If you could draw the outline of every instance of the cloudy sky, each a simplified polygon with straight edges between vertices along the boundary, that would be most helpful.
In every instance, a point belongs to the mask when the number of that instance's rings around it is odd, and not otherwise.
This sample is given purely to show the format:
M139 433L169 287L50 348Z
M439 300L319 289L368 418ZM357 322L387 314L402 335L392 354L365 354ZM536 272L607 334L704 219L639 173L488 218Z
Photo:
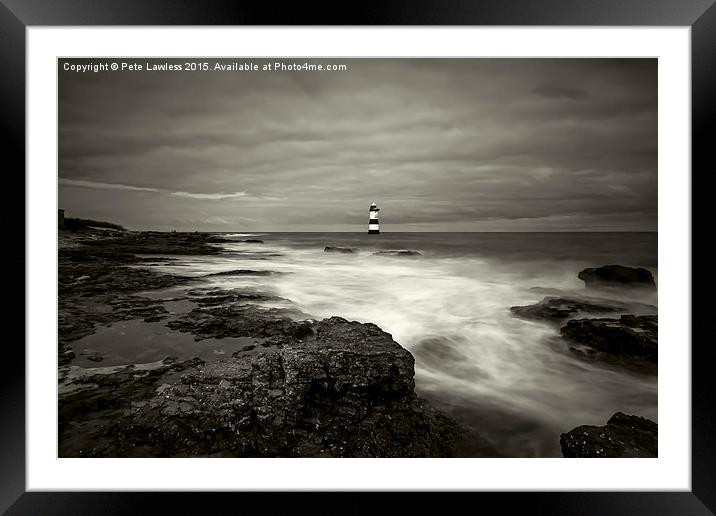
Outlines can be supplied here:
M85 72L59 71L59 206L70 216L117 222L130 229L230 231L365 231L369 203L379 203L382 231L651 231L657 228L657 60L610 59L449 59L433 60L321 59L308 62L346 64L348 71ZM165 62L139 59L140 64Z

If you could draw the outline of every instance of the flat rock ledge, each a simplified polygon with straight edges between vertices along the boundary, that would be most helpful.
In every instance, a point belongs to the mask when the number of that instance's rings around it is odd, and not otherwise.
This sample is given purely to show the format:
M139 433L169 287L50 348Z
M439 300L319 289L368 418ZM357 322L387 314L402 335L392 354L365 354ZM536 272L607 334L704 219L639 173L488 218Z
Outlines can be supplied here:
M517 306L510 307L510 311L515 315L522 318L553 323L560 323L573 318L590 314L613 314L628 311L627 305L618 301L572 297L546 296L539 302L531 305Z
M568 458L617 457L658 457L658 424L643 417L617 412L610 418L605 426L592 426L586 425L577 427L566 433L561 434L560 441L562 455Z

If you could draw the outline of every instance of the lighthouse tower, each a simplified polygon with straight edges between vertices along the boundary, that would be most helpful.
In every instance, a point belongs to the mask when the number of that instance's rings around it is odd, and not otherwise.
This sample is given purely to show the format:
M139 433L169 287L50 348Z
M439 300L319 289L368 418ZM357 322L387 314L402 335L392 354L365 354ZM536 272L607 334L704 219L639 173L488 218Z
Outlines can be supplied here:
M380 232L379 228L378 213L380 210L376 205L376 203L372 203L369 209L369 217L368 234L379 234Z

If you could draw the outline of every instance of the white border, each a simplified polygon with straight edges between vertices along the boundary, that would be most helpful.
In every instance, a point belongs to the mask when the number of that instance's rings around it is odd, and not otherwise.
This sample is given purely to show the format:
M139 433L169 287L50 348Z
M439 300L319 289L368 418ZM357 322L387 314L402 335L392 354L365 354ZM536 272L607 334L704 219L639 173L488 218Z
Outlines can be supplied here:
M690 357L690 28L277 28L90 28L30 27L27 33L27 258L27 490L299 490L304 489L449 490L691 490ZM56 251L56 59L61 56L134 56L347 57L351 56L494 57L659 57L659 270L660 308L659 443L659 459L121 459L56 459Z

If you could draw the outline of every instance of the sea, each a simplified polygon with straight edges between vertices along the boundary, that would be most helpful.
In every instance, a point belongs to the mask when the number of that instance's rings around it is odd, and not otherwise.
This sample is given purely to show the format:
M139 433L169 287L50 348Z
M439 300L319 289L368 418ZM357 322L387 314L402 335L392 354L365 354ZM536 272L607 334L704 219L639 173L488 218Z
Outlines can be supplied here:
M266 276L217 276L205 281L221 288L249 287L271 292L284 300L276 305L293 309L300 317L316 319L337 316L356 321L375 323L415 357L416 393L479 436L463 453L469 456L532 457L560 457L559 435L579 425L603 425L616 411L643 416L657 421L657 376L642 374L576 355L559 336L558 326L514 317L509 307L537 303L547 295L585 295L584 283L576 276L584 268L612 264L649 268L658 282L657 233L383 233L374 236L366 233L223 233L225 254L186 257L154 267L164 272L194 276L237 269L263 270L284 273ZM611 299L657 306L657 293L609 293ZM348 254L324 252L326 245L355 248L356 252ZM382 250L415 250L420 256L374 254ZM241 242L248 239L261 239L264 244Z

